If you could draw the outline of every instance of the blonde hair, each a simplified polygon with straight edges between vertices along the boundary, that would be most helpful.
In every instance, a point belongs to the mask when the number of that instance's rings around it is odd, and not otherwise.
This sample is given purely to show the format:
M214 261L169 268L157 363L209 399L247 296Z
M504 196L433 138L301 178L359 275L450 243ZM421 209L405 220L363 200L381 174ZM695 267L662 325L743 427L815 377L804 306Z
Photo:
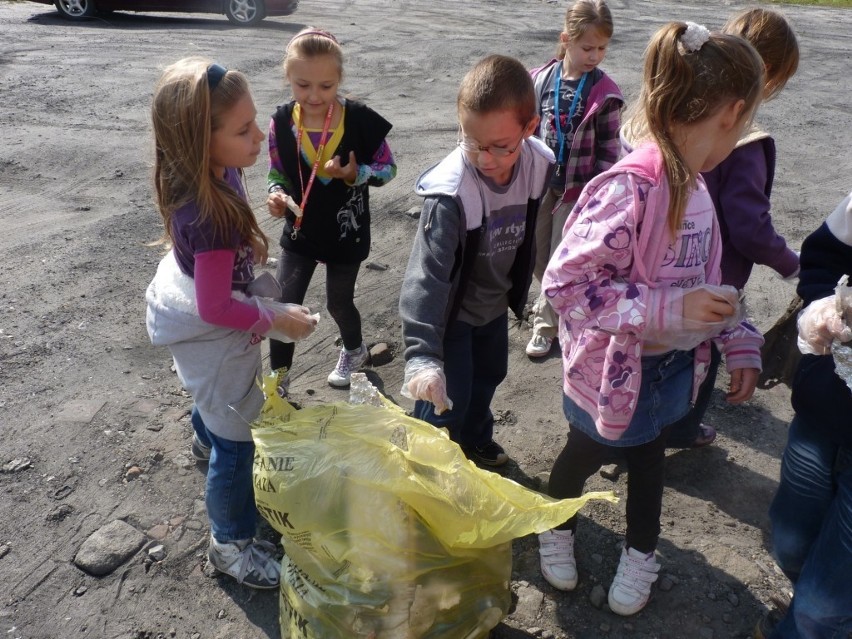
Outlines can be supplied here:
M613 21L610 9L604 0L579 0L567 9L565 17L563 31L570 42L582 37L591 29L597 29L599 33L607 38L611 38L614 30ZM557 59L564 59L566 52L566 44L560 40L556 54Z
M687 28L685 22L671 22L657 31L646 49L642 89L629 119L635 143L642 139L652 138L661 151L669 184L670 206L668 213L668 226L673 235L680 227L690 192L695 188L697 175L688 167L673 139L672 126L696 124L712 116L723 106L733 101L745 100L741 117L749 116L760 101L763 81L763 63L754 48L745 40L737 36L715 32L695 51L686 50L680 40Z
M481 114L505 110L514 112L520 124L524 127L537 115L535 93L532 79L526 68L516 58L500 55L490 55L479 62L463 77L457 97L457 107L459 111L463 109L469 112Z
M763 60L765 67L764 101L774 98L784 87L788 81L797 71L800 57L797 39L790 25L784 16L777 12L761 8L751 8L743 11L731 17L723 28L723 32L742 37L752 44Z
M295 59L303 60L319 56L330 55L336 60L341 78L343 74L343 54L342 49L336 38L328 31L315 27L306 27L297 33L289 42L286 49L283 65L285 77L288 76L290 62Z
M151 110L155 145L154 183L157 204L164 223L165 239L173 241L171 220L176 210L188 202L195 201L201 220L212 222L215 234L231 244L239 237L245 242L256 241L269 246L248 203L230 185L211 172L210 147L212 134L221 124L221 120L236 103L250 92L244 75L235 71L227 71L212 89L207 74L212 61L202 58L190 57L182 59L166 68L156 87Z

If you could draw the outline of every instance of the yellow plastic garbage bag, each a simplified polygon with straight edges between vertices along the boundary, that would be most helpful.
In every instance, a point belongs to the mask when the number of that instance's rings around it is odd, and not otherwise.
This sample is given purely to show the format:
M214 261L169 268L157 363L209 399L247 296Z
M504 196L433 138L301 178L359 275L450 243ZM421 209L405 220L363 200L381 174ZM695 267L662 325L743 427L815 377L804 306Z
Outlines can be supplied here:
M382 397L379 405L339 403L295 410L273 392L273 378L265 380L267 400L252 432L256 447L254 470L255 497L259 511L281 535L285 553L282 565L280 613L282 636L297 639L369 638L374 639L473 639L485 636L506 614L510 605L511 539L544 531L570 518L588 499L616 499L611 493L589 493L576 500L553 500L472 464L444 431L411 417Z

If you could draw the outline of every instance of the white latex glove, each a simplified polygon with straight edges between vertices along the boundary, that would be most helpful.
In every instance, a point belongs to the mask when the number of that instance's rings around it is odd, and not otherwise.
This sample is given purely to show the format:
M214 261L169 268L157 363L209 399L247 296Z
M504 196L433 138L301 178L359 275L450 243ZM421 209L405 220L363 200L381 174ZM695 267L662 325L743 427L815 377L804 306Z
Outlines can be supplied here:
M410 399L427 401L433 403L436 416L452 408L453 404L447 394L446 385L446 379L440 362L430 358L418 357L409 361L406 365L404 382L400 394Z
M842 342L852 340L852 331L838 312L835 296L830 296L812 302L800 315L797 322L798 330L798 347L803 354L824 355L831 353L831 344L836 339Z

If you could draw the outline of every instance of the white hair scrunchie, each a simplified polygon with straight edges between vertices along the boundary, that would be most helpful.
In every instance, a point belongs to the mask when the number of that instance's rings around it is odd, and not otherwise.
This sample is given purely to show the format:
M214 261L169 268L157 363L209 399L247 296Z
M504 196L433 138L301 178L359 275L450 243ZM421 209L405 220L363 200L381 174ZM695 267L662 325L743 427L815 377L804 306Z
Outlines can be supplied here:
M680 42L688 52L696 52L710 39L710 31L702 25L692 22L686 22L687 28L680 38Z

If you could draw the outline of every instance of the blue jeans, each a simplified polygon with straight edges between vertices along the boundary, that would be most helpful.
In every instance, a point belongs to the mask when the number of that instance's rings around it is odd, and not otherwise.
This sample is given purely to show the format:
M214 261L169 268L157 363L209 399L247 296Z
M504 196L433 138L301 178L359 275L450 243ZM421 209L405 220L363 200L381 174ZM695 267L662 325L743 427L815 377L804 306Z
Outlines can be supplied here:
M797 414L790 425L787 445L782 458L780 485L770 508L774 553L781 568L794 584L793 602L787 614L771 635L772 639L790 639L803 637L809 639L847 638L852 632L852 497L852 449L840 447L813 430Z
M444 427L449 430L450 438L464 448L481 447L492 441L494 420L490 405L497 387L506 377L508 365L508 313L504 313L484 326L476 326L457 320L448 325L443 342L444 354L444 371L447 381L447 393L453 404L453 409L436 416L432 402L416 401L413 413L415 417L440 428Z
M191 422L197 438L203 445L211 448L205 491L205 501L212 534L219 543L254 538L258 514L255 504L252 479L254 452L254 441L245 442L228 440L217 436L207 430L198 411L193 406Z

